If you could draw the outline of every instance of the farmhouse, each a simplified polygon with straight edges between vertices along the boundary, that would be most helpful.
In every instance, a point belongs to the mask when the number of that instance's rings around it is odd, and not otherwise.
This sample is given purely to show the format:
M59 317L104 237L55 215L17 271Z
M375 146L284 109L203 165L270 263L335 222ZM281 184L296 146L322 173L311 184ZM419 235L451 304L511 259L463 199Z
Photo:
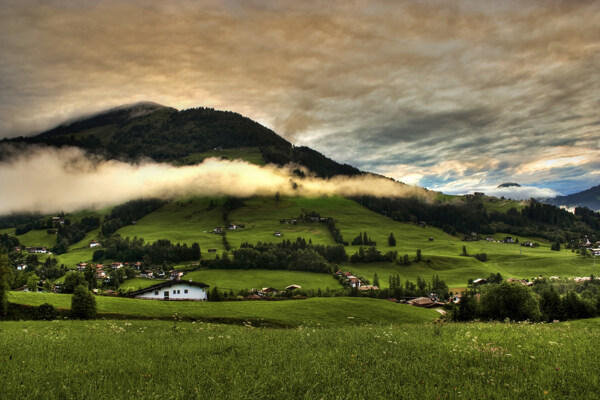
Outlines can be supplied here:
M27 247L26 250L30 253L47 253L47 251L46 247Z
M171 271L170 272L170 279L173 280L178 280L183 276L183 272L181 271L177 271L173 270Z
M154 285L147 288L136 291L130 293L129 296L137 299L158 300L172 300L195 301L207 301L207 293L206 289L210 286L200 282L175 280L172 280Z
M93 240L91 241L90 242L89 247L92 248L96 247L101 246L101 243L97 241Z

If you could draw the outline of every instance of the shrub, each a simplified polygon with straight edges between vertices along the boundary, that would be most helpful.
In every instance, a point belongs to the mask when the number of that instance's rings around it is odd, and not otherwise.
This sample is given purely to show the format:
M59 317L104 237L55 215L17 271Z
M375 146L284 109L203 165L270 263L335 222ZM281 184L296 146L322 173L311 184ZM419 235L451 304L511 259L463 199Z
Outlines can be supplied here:
M48 303L45 303L37 307L36 312L36 319L43 320L53 320L57 318L58 314L58 312L56 308L52 305Z
M71 314L72 318L81 319L92 319L96 317L96 301L92 293L84 285L80 285L75 288L73 294L71 304Z

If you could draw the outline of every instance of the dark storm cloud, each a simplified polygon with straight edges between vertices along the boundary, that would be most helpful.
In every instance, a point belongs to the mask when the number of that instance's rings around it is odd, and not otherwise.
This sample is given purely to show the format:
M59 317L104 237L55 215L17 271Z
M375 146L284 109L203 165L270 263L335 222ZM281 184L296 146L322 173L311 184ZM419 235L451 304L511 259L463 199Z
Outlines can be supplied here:
M4 1L0 2L0 136L30 134L50 127L65 119L123 104L146 100L180 108L206 106L237 111L263 123L298 144L309 145L335 159L415 183L426 184L436 188L470 188L472 183L504 178L543 179L548 185L561 180L561 172L578 165L582 189L599 178L590 168L600 149L598 115L600 104L600 2L594 1L383 1L159 1Z

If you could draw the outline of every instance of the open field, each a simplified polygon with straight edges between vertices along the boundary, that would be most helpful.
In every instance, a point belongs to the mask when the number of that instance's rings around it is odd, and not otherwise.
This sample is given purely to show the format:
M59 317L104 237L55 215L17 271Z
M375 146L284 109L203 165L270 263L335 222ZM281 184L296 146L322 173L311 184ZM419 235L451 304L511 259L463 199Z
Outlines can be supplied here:
M331 289L339 289L342 287L338 281L328 274L300 271L274 270L235 270L209 269L190 272L183 276L183 279L190 279L208 284L211 288L217 287L221 290L237 290L268 287L273 287L280 290L292 284L302 285L302 289L324 289L328 287Z
M234 322L251 321L280 326L317 325L346 325L404 323L416 323L430 321L440 316L436 311L369 298L312 298L304 300L217 302L185 302L140 300L125 298L96 296L98 312L109 317L111 313L121 317L126 316L142 318L170 318L176 312L182 317L193 319ZM9 292L9 302L36 306L47 302L61 309L70 309L71 295L40 293Z
M0 348L0 391L6 399L27 398L61 399L66 398L98 399L115 398L210 398L229 399L250 398L273 399L385 399L392 398L415 399L457 398L596 399L599 380L596 369L597 355L593 350L600 339L597 320L547 325L479 323L441 325L429 324L406 324L381 326L327 327L317 326L298 329L263 329L202 323L177 323L162 321L100 321L7 322L1 323Z
M124 282L120 284L119 288L124 291L133 290L133 291L145 288L164 282L165 280L158 279L140 278L131 278L133 279L128 279L124 281Z
M123 237L135 237L142 238L151 243L159 239L168 239L175 243L180 242L190 245L194 242L198 242L203 252L206 252L208 248L215 248L222 249L222 235L213 234L212 230L218 226L223 227L222 207L215 207L209 210L209 199L190 199L170 202L156 211L137 221L136 225L132 225L122 228L117 232ZM220 200L221 205L224 200Z
M540 275L568 277L598 274L593 267L593 259L579 256L569 251L553 252L547 240L510 235L522 242L529 240L541 244L538 248L523 247L519 245L485 241L463 242L457 237L449 235L437 228L397 222L369 210L354 201L334 196L316 198L284 197L277 201L272 197L257 197L244 200L244 206L230 211L229 218L232 223L246 225L242 229L226 231L228 240L234 250L244 242L276 242L301 237L316 244L335 244L326 225L321 223L282 224L279 220L297 217L304 211L317 211L322 217L333 217L345 240L349 242L361 232L366 232L381 252L398 251L400 257L407 253L411 260L415 258L416 251L420 248L424 260L431 259L430 263L422 262L400 267L394 263L346 264L339 266L345 270L350 270L371 281L376 271L383 286L387 286L387 278L398 273L402 280L416 280L417 275L429 280L435 273L451 287L464 287L468 280L499 272L505 277L530 278ZM224 227L223 215L225 198L214 198L212 207L208 198L194 198L173 201L138 221L136 225L127 226L117 231L121 236L142 237L148 242L164 238L176 242L200 244L203 259L211 259L224 251L222 236L211 232L214 227ZM244 275L244 283L233 273L229 278L226 271L210 275L216 286L236 289L259 286L280 286L287 282L286 271L273 272L253 270ZM71 268L81 261L90 262L94 250L88 247L89 241L98 237L98 230L93 230L81 241L71 246L69 252L58 257L59 261ZM28 241L30 245L44 240L54 240L54 235L48 235L43 231L33 231L18 237ZM330 285L315 274L316 279L293 282L308 288L325 288ZM485 263L461 255L464 245L469 254L486 253L489 259ZM497 207L517 206L519 202L497 200ZM388 246L387 237L393 232L398 244L393 247ZM456 196L440 195L439 201L458 201ZM358 251L359 247L350 245L345 248L349 256ZM508 235L503 233L491 235L498 241ZM274 237L275 230L282 232L283 237ZM207 253L209 248L216 248L218 253ZM88 215L82 211L77 217ZM41 261L47 256L39 255Z
M48 234L46 229L42 230L32 230L22 235L15 236L18 238L22 245L29 247L45 247L49 249L53 247L56 243L56 234ZM14 229L11 230L14 232Z
M266 165L259 147L247 147L245 148L227 148L219 150L212 150L204 152L191 154L179 160L178 164L185 165L190 165L200 163L209 157L222 158L233 160L243 160L256 165Z

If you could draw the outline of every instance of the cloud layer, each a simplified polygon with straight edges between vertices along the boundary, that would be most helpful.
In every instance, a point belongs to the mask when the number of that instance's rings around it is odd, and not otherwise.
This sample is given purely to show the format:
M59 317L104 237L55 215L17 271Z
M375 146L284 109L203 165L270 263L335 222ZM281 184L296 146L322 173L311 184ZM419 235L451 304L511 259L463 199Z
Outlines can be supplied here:
M69 212L87 208L100 208L139 198L154 197L172 199L184 196L223 196L248 197L257 195L272 196L278 192L282 195L315 197L326 195L356 196L366 194L391 197L417 196L428 200L432 193L420 188L401 184L389 179L368 175L353 177L323 179L311 177L299 178L291 173L293 168L279 168L272 166L259 166L241 161L227 161L213 158L193 166L176 167L166 164L147 162L136 165L113 160L109 161L97 159L76 148L36 148L0 164L0 186L4 190L0 206L0 215L16 212L36 212L49 213L61 211Z
M34 133L72 117L126 103L147 100L179 108L206 106L237 111L270 127L297 144L309 145L337 160L437 189L453 186L457 192L465 191L475 179L485 186L512 180L567 193L597 184L600 147L600 73L600 1L533 0L489 2L471 0L373 1L233 1L63 1L0 0L0 137Z

